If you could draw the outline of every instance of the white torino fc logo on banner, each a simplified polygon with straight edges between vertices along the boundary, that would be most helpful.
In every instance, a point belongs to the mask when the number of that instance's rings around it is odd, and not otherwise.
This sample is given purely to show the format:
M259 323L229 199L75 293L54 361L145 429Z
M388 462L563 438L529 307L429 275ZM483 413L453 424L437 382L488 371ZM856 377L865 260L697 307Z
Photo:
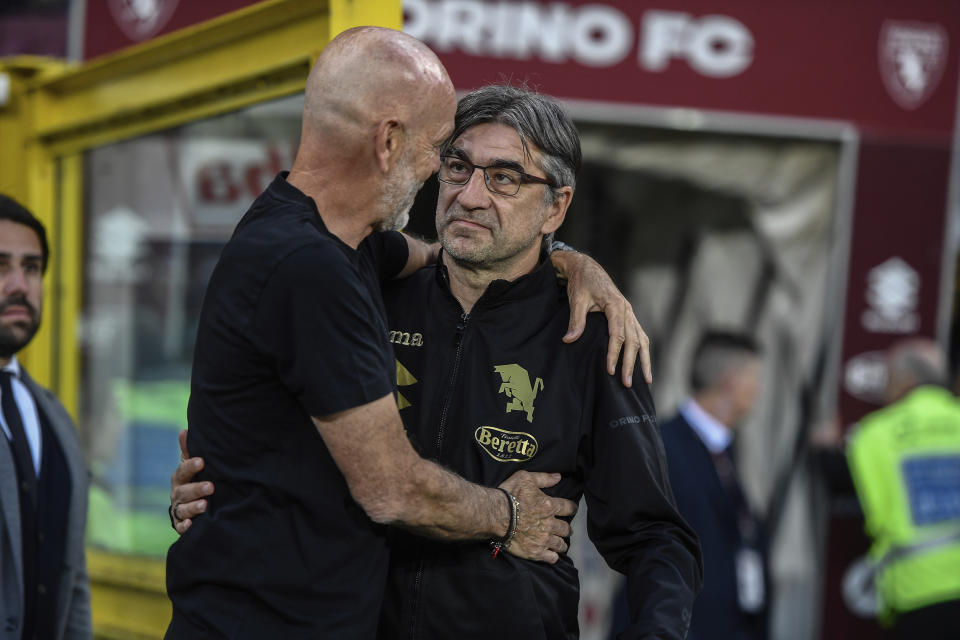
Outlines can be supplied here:
M906 334L916 332L920 325L920 315L916 312L919 299L920 277L916 270L896 255L869 271L866 298L871 308L864 311L862 317L862 326L870 332L880 333Z
M940 24L888 21L882 25L879 44L879 59L881 75L890 95L902 108L910 110L918 108L932 93L939 83L947 59L948 39L946 30Z
M155 35L166 25L175 10L179 0L109 0L109 8L118 26L129 38L135 41L143 41Z

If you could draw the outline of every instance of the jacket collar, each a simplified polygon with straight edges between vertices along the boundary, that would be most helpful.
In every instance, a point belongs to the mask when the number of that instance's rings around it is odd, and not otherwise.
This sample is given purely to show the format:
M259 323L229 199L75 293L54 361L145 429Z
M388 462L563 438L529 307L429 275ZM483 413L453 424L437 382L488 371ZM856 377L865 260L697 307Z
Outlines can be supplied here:
M694 399L688 398L679 408L680 413L703 443L710 453L715 454L720 453L729 448L733 439L733 434L730 429L704 410Z
M552 264L546 255L542 253L540 262L532 271L512 281L501 279L492 281L474 306L471 314L482 309L491 308L519 300L527 300L546 295L556 298L558 279ZM444 253L441 249L437 264L436 275L438 283L442 289L452 296L449 275L444 260Z

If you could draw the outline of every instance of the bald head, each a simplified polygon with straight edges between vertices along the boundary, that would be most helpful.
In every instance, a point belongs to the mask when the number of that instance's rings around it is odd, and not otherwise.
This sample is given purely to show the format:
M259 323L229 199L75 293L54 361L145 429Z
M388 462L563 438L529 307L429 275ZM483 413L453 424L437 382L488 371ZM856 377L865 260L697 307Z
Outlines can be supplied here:
M947 374L945 357L938 345L932 340L925 338L910 338L896 343L888 350L887 357L888 377L886 391L887 402L894 402L915 387L928 384L945 385L947 381Z
M383 119L394 117L417 124L418 117L434 115L436 102L455 102L455 92L446 70L433 52L419 40L396 30L368 26L350 29L339 34L325 47L308 77L305 94L304 129L324 134L342 133L345 126L350 128L370 126Z
M371 230L403 227L416 194L423 182L439 168L439 149L452 130L457 98L452 84L437 56L423 43L399 31L376 27L359 27L342 32L325 47L307 78L301 140L287 181L314 199L329 230L354 247Z

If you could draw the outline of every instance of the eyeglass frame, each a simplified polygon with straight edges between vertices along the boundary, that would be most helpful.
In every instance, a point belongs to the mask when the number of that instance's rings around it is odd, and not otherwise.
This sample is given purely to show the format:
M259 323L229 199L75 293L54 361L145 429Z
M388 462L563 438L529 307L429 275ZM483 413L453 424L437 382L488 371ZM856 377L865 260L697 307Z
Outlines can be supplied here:
M554 189L560 187L552 180L531 175L513 166L508 166L513 163L502 163L486 166L478 165L466 158L455 154L446 153L441 155L441 168L437 175L437 179L443 183L462 187L469 183L476 169L481 169L485 186L493 194L508 197L516 197L519 193L521 185L530 183L546 185ZM509 194L494 190L490 184L490 178L487 173L487 169L504 169L519 174L521 179L516 192ZM442 179L439 174L443 171L444 160L448 158L455 159L468 165L472 168L465 182L454 182Z

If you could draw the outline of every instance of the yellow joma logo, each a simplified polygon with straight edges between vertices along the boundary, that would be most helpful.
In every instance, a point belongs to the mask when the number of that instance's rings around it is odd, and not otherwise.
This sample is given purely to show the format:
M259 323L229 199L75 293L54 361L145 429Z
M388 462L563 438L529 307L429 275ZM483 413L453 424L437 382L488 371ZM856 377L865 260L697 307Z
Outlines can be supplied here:
M508 400L506 407L506 412L519 411L526 411L528 422L533 423L534 401L539 391L545 387L542 378L536 378L533 384L531 384L529 372L518 364L496 365L493 370L500 375L502 380L498 393L505 393Z

